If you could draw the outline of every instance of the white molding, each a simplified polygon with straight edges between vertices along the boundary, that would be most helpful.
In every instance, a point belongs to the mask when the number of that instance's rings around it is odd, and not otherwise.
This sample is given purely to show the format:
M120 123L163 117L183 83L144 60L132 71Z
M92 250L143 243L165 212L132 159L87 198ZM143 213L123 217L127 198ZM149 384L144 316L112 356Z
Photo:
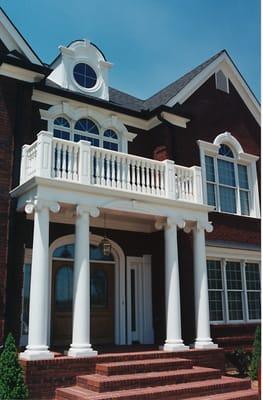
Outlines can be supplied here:
M253 261L260 262L261 258L261 254L260 251L250 250L232 248L222 247L210 246L206 245L206 254L207 258L215 258L219 260L223 258L235 261L239 261L242 259L244 259L248 261Z
M194 92L198 90L200 86L204 84L212 75L220 69L226 76L231 82L250 111L259 125L260 125L261 121L260 110L260 106L250 89L233 63L230 59L228 55L224 52L203 70L193 79L175 96L170 99L167 103L167 105L173 107L177 103L183 104Z
M176 126L184 128L187 128L187 124L190 120L190 119L180 116L167 112L161 112L161 117L166 120L170 123Z
M0 22L1 38L5 44L7 48L11 51L16 50L27 57L31 62L38 65L42 65L41 61L34 53L25 40L18 31L1 9L0 10Z

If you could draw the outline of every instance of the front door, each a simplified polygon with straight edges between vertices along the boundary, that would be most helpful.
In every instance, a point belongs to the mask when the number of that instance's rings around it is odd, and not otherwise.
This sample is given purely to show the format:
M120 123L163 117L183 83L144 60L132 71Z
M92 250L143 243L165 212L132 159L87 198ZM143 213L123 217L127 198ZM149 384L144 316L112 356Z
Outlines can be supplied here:
M114 343L114 263L96 262L91 262L90 269L91 317L91 344L99 344ZM69 347L72 337L72 310L73 288L73 261L57 261L53 261L52 278L52 319L51 342L53 346L62 347Z

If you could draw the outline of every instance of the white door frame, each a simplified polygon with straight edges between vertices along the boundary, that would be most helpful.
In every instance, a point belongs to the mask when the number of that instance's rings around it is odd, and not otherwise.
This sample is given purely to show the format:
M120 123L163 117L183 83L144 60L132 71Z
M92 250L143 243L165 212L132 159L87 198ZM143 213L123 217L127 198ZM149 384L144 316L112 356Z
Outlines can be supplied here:
M131 345L134 340L138 341L142 344L152 344L154 341L152 317L152 295L151 272L151 255L145 255L142 257L127 257L127 343ZM136 330L134 334L132 331L131 299L131 270L135 269L135 306Z

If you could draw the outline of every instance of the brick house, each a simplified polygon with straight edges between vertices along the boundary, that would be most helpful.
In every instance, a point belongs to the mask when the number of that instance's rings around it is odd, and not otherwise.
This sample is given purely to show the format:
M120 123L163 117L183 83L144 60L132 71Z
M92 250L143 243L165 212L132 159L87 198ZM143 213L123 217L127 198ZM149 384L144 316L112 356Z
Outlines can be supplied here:
M49 65L43 63L2 10L0 14L0 120L1 200L0 321L0 343L7 332L13 332L21 349L21 360L53 360L53 349L68 350L69 358L96 357L98 345L161 345L165 351L187 353L190 348L214 351L219 345L231 350L239 343L250 347L255 327L260 321L260 217L259 194L260 109L259 104L227 52L223 50L148 99L141 100L109 86L111 64L96 45L86 40L78 40L60 48L57 58Z

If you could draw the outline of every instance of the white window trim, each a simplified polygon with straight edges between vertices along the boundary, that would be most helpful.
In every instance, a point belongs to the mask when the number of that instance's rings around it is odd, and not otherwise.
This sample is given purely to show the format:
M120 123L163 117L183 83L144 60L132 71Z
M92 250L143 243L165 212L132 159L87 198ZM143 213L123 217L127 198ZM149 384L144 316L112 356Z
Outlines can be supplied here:
M244 152L242 147L238 141L228 132L219 134L212 143L201 140L197 141L200 151L200 159L202 171L203 189L203 197L205 202L207 203L207 188L206 186L207 182L206 175L205 156L214 157L215 177L216 180L215 185L216 189L215 193L216 201L216 211L226 213L226 214L237 215L245 217L260 218L260 211L259 196L256 163L259 158L258 156L252 155ZM218 177L217 163L216 159L221 159L233 162L235 165L235 171L237 171L237 164L241 164L247 167L250 197L249 197L250 215L242 215L240 209L240 202L236 199L237 209L237 213L231 213L220 210L219 201L218 202L219 197L218 188L219 184ZM230 146L234 150L235 158L230 158L219 155L220 144L225 144ZM239 190L237 185L236 187L237 194L236 198L239 198Z
M262 320L258 319L249 319L249 314L247 297L247 293L245 272L246 264L249 263L257 263L259 266L259 272L261 277L261 253L258 251L244 250L229 248L216 247L210 246L206 246L206 256L207 260L211 260L220 261L222 281L223 285L222 307L223 313L223 321L210 321L210 323L214 325L235 324L245 323L247 324L258 323ZM226 275L226 261L233 262L239 262L241 266L242 288L242 300L243 320L229 320L228 301ZM222 258L222 254L224 255Z

